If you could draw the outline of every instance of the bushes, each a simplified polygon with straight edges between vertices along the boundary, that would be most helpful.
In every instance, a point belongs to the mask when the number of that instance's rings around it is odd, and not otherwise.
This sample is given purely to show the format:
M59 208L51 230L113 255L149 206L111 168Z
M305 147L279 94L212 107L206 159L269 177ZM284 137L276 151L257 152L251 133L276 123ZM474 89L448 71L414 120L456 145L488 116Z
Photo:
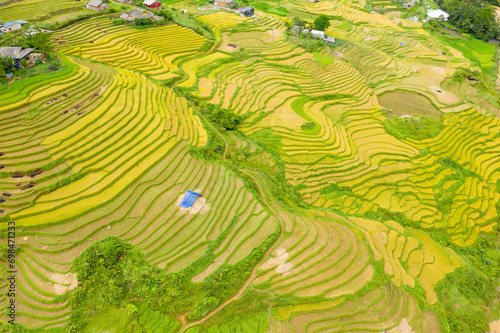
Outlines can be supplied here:
M425 117L414 118L392 118L386 119L383 123L384 129L390 134L399 139L408 139L421 140L436 137L444 128L444 126L441 119Z
M207 103L201 108L200 112L206 115L208 120L220 128L228 130L233 130L242 122L243 118L242 116L236 114L231 111L226 109L222 109L216 105Z

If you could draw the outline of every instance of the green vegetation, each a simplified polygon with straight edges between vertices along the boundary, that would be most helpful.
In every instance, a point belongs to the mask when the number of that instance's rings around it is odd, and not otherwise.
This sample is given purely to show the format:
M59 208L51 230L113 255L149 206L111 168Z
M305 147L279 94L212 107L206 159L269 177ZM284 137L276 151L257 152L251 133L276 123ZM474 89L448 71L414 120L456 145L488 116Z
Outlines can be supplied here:
M329 16L324 14L319 14L315 19L313 25L314 23L314 27L316 30L325 31L330 25L330 21L329 23L330 18Z
M383 123L385 130L390 134L399 139L405 139L422 140L437 137L444 128L444 126L441 119L438 119L426 117L406 117L404 118L392 118L386 119Z

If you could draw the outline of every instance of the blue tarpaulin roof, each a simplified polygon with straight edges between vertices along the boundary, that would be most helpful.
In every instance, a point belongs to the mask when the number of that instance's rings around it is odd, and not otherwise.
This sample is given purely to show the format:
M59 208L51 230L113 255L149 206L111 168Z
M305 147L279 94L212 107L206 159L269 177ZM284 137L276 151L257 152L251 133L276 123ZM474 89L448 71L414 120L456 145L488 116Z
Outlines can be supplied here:
M189 190L185 195L180 205L180 207L189 208L193 205L196 200L196 198L199 196L203 196L200 194Z

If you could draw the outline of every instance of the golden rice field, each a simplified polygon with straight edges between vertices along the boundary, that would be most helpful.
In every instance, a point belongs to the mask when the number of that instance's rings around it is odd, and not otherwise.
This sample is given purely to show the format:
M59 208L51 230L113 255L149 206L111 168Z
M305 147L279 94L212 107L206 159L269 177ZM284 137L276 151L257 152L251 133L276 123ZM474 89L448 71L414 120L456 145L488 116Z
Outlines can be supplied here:
M456 79L456 67L474 67L466 56L419 27L404 30L386 16L364 12L365 2L283 0L280 4L292 14L289 18L258 12L256 18L244 18L225 11L197 16L213 33L213 41L177 23L143 30L116 24L107 16L94 17L53 32L50 40L66 69L57 73L17 81L0 89L0 212L2 220L17 222L17 323L44 332L64 332L73 328L84 276L75 274L77 259L112 236L135 246L151 269L141 275L143 285L157 283L145 278L157 271L164 279L151 299L145 293L91 312L81 332L120 332L133 323L148 332L455 332L457 317L466 332L475 332L465 312L471 312L484 325L499 318L497 301L472 303L481 296L462 293L452 288L466 288L462 276L473 285L487 280L476 272L496 272L496 239L500 193L500 124L497 101L486 97L478 85ZM323 12L345 22L332 25L326 33L348 42L312 53L294 43L284 32L293 14L314 16ZM241 123L231 132L209 121L204 102L243 117ZM212 295L199 301L199 295L176 289L178 280L203 294L213 286L226 290L224 296ZM185 210L178 206L187 189L202 193L196 209ZM6 312L0 313L0 332L11 332ZM15 16L14 4L0 8L0 15ZM2 302L8 302L8 283L1 282ZM179 299L185 296L174 310L161 299ZM8 276L8 264L2 256L2 276ZM389 107L382 95L390 93L394 103ZM495 287L475 285L475 291ZM235 45L228 53L227 43Z

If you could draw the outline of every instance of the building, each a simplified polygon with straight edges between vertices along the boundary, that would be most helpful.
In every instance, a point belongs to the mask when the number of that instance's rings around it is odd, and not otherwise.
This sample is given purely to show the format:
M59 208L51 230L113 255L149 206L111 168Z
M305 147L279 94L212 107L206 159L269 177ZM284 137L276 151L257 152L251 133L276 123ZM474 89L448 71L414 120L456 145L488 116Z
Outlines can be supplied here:
M302 33L307 34L311 31L310 30L306 28L304 28L303 30L302 28Z
M414 3L410 2L406 3L403 3L402 6L404 8L410 8L414 7Z
M4 26L0 26L0 32L7 33L7 32L11 32L23 29L23 26L29 22L22 20L17 20L15 21L9 21L4 24L2 25Z
M232 0L215 0L215 6L220 7L230 7L234 5L234 1Z
M311 32L310 32L313 37L318 38L325 39L325 33L324 31L316 30L311 30Z
M244 17L252 17L254 14L254 8L250 7L245 7L239 11L241 16Z
M300 32L300 26L298 25L294 25L291 30L292 33L296 35L298 35Z
M27 58L34 50L33 48L13 47L1 47L0 50L0 56L4 57L8 57L13 59L16 60L21 60Z
M431 19L433 19L447 21L449 17L449 14L440 9L436 10L428 10L427 12L428 20Z
M154 9L160 9L162 5L162 3L158 1L154 0L144 0L143 3L143 4L149 8Z
M85 5L87 9L92 10L97 12L109 9L109 5L101 0L91 0L90 2L86 2Z
M132 1L130 0L116 0L119 2L125 4L131 4Z
M150 18L154 20L158 20L158 17L154 15L150 12L142 9L136 8L134 10L126 12L123 12L120 17L122 19L128 22L133 22L137 17L137 19L142 18Z
M325 36L327 37L323 39L325 43L332 45L335 43L335 37L329 36Z

